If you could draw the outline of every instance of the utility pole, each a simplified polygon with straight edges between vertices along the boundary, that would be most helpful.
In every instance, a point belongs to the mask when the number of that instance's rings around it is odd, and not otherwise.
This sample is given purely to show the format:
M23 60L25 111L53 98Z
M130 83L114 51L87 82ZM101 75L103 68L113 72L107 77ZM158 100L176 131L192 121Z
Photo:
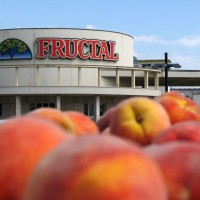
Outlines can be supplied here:
M155 63L152 67L152 69L165 69L165 92L168 92L168 70L171 68L181 68L181 66L177 63L168 63L168 53L165 53L165 63L159 64L161 63Z
M168 53L165 53L165 92L168 92Z

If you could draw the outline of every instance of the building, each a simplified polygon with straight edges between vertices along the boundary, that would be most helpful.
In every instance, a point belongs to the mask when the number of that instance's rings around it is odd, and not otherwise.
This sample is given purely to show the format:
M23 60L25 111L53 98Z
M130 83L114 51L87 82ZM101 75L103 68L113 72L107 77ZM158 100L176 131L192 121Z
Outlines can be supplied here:
M177 70L177 69L172 68L168 70L168 91L170 91L175 90L180 92L186 96L190 98L200 105L200 70L182 70L181 68ZM138 60L137 63L137 67L146 68L151 68L156 64L161 64L165 63L165 60L160 60L156 59L158 60ZM162 67L159 79L159 84L161 92L164 93L165 91L165 71ZM171 64L171 60L168 60L168 63Z
M32 110L42 107L53 107L63 110L74 110L79 111L91 117L92 119L97 120L106 110L115 105L123 99L133 96L146 96L154 98L162 93L159 87L159 77L162 71L149 68L133 67L133 43L134 39L132 36L122 33L98 30L72 29L37 29L18 29L0 30L0 118L5 119L12 116L25 114Z
M51 107L63 110L73 110L81 112L96 120L108 109L124 99L134 96L145 96L153 98L163 93L165 86L165 75L163 70L152 69L153 64L158 63L164 63L164 60L138 60L134 55L133 47L134 39L132 36L123 33L99 30L75 29L40 28L34 29L12 29L0 30L0 119L6 119L10 117L25 114L32 110L42 107ZM168 80L169 90L178 90L195 101L200 104L200 70L177 70L171 69L168 73Z

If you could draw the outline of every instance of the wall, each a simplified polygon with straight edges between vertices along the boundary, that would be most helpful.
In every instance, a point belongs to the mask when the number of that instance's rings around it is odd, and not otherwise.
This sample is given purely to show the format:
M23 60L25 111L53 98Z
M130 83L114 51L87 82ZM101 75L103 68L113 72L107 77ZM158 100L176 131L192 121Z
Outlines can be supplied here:
M21 64L48 64L62 64L85 65L99 65L122 66L133 66L133 37L122 33L113 32L109 31L91 30L77 29L12 29L10 30L0 30L0 43L7 39L12 38L20 39L28 45L33 55L33 59L29 60L30 61L25 60L9 61L10 65ZM37 49L37 44L36 39L39 38L49 38L47 37L62 38L60 39L67 38L73 38L84 39L82 38L91 39L96 39L110 41L116 41L115 52L119 54L119 61L115 62L109 61L86 60L82 60L78 58L74 59L48 59L50 58L42 59L36 59ZM0 61L0 65L6 64L7 66L8 61Z

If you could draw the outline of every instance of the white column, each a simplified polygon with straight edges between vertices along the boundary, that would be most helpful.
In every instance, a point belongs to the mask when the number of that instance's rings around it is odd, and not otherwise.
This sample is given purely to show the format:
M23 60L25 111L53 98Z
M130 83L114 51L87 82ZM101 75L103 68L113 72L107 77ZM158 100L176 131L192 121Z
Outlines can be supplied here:
M60 96L56 96L56 108L59 110L61 110L61 97Z
M98 121L98 120L100 117L100 96L96 96L95 99L95 109L94 120L97 121Z
M119 68L116 68L116 87L119 87L120 83L119 72Z
M16 96L16 116L20 116L21 114L21 97L20 96Z
M159 89L159 78L158 74L159 76L158 72L155 72L154 81L155 79L155 89Z
M131 87L134 88L135 88L136 83L135 82L135 70L132 70L131 73Z
M148 71L144 71L144 88L148 88L148 86L149 76Z

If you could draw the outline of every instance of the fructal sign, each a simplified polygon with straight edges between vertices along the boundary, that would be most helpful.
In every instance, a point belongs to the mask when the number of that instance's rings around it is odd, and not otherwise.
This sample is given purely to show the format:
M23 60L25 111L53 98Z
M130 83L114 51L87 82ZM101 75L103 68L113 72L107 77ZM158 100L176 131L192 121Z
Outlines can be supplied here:
M38 45L37 52L37 58L40 59L45 59L47 56L52 59L56 59L60 58L65 59L74 59L78 57L82 59L103 60L112 61L118 61L119 59L119 54L115 52L115 41L96 40L94 39L72 39L50 38L37 38L36 40Z

